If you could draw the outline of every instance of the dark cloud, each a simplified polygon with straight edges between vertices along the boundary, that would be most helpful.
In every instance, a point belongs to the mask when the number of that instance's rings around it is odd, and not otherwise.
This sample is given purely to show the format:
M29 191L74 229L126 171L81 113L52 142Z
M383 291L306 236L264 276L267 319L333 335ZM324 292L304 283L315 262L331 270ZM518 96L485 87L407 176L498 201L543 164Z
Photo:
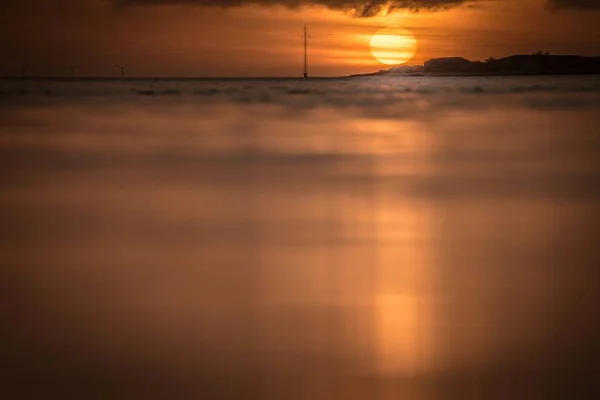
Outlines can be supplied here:
M554 9L600 9L600 0L548 0L549 6Z
M227 8L253 4L263 6L283 6L291 8L296 8L305 5L321 5L332 9L354 11L358 17L370 17L382 11L406 10L415 11L432 11L460 6L465 4L474 5L486 0L108 0L120 6L143 5L194 5L202 7L216 7ZM600 0L547 0L547 5L552 9L600 9Z
M264 6L283 6L294 8L306 5L321 5L333 9L354 11L357 16L364 17L372 16L381 11L390 11L402 9L414 11L429 11L453 7L468 3L474 2L480 0L110 0L120 6L137 5L185 5L187 4L205 7L221 7L226 8L252 4Z
M55 8L58 4L62 8L70 8L107 2L121 7L132 6L177 5L191 5L201 7L212 7L229 8L247 5L272 6L282 6L292 8L297 8L307 5L319 5L338 10L354 11L358 17L370 17L381 11L407 10L414 11L433 11L455 7L463 5L476 6L489 0L55 0L51 2L44 0L6 0L1 2L0 9L4 12L15 9L36 10L47 8ZM574 9L587 10L600 10L600 0L545 0L548 8L554 10Z

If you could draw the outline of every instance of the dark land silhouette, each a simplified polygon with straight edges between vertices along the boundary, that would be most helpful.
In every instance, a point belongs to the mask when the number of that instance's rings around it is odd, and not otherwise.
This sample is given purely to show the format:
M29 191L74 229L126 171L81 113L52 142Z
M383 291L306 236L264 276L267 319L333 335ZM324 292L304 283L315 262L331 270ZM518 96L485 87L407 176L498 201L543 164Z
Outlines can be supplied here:
M580 74L600 74L600 57L592 57L572 55L552 55L548 53L539 52L529 55L513 55L499 59L491 58L484 61L471 61L461 57L455 57L437 58L426 61L423 65L406 65L394 67L367 75L404 74L411 75L420 74L436 75L440 74L445 75L547 75Z

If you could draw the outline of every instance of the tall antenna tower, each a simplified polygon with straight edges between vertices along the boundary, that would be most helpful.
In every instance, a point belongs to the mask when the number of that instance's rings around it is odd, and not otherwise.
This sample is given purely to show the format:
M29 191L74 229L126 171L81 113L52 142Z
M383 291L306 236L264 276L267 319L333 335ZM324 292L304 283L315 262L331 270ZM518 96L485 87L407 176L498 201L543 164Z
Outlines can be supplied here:
M115 64L115 66L121 70L121 77L124 77L125 70L129 65L129 63L128 63L124 65Z
M307 52L308 40L308 30L306 25L304 25L303 30L303 37L304 57L304 72L303 74L304 78L308 78L308 56Z

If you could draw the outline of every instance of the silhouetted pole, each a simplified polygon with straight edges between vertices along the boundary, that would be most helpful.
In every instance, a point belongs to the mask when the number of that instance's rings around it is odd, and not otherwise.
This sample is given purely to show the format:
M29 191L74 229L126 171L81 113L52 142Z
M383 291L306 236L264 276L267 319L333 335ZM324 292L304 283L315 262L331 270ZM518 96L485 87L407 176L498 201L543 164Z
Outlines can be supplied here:
M308 65L307 46L308 40L308 36L307 27L306 24L303 28L303 36L304 56L304 71L303 75L305 79L306 78L308 77L308 69L307 71Z
M126 64L122 66L118 64L116 64L116 67L120 69L121 71L121 77L124 77L125 70L129 65L130 64Z

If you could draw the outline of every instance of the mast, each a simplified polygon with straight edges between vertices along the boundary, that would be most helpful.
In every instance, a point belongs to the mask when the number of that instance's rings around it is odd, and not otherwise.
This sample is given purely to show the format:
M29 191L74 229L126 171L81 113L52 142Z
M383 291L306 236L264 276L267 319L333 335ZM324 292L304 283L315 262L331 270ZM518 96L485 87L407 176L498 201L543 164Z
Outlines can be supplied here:
M308 65L307 46L308 38L307 31L307 27L308 26L304 25L303 31L303 35L304 55L304 72L303 74L304 78L308 78L308 69L307 71Z

